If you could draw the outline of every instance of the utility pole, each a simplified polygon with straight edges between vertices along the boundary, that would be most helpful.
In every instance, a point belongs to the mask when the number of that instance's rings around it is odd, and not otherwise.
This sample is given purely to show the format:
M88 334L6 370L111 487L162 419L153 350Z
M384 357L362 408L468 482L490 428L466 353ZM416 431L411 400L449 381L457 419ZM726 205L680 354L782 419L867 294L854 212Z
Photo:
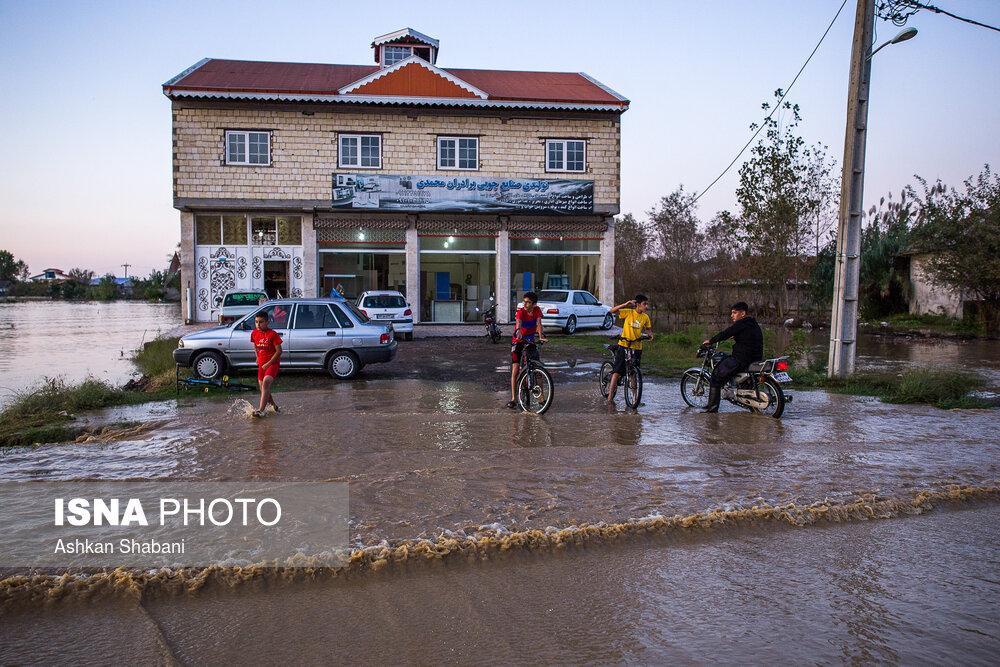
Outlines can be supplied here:
M128 277L128 269L131 265L127 263L122 264L122 265L124 269L124 278L127 279Z
M871 67L869 52L873 40L875 0L858 0L852 51L840 207L837 237L837 247L828 368L828 377L846 377L854 373L857 334L861 228L870 73Z

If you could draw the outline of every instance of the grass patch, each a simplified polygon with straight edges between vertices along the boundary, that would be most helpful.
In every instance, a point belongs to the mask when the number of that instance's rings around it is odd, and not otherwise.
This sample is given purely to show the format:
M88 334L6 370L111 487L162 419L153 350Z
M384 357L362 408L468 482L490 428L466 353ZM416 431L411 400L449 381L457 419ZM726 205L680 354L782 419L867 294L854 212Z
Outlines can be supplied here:
M952 318L941 314L896 314L887 316L883 320L870 322L865 329L874 333L881 332L896 333L919 332L928 332L941 335L976 336L985 336L985 328L981 322L975 322Z
M168 373L172 375L175 369L175 362L172 355L178 344L179 337L174 337L154 340L143 345L141 349L134 353L132 360L143 374L154 377Z
M825 371L819 372L810 369L790 370L795 386L819 388L836 393L875 396L888 403L907 404L930 404L942 409L977 409L998 407L998 399L971 395L985 387L985 380L976 373L947 369L931 369L917 367L898 373L858 373L847 378L827 378Z
M15 400L0 412L0 447L16 446L38 442L51 442L71 439L82 433L84 429L71 426L75 412L143 402L160 397L147 394L123 391L93 378L69 386L61 379L51 379L45 378L40 385L17 394Z

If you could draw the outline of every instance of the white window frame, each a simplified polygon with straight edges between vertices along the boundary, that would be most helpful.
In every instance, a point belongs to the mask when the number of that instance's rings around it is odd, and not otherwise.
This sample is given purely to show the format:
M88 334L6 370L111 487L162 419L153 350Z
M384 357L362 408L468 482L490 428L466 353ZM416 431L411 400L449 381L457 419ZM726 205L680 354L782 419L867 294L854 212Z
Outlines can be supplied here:
M225 165L262 167L263 166L271 166L271 152L272 144L270 131L262 130L226 130L225 135L225 145L224 149ZM261 134L267 136L267 141L266 162L250 162L250 134ZM230 145L231 137L237 135L242 135L245 148L245 161L234 161L230 159Z
M578 139L549 139L545 141L545 163L547 172L584 173L587 171L587 144L586 140ZM568 149L568 143L575 143L582 143L583 147L583 169L566 169ZM560 167L553 167L549 157L550 146L554 144L561 144L562 148L562 162Z
M413 55L413 47L407 45L390 44L382 46L382 50L381 65L383 68L392 66ZM387 51L390 49L398 49L407 51L409 53L390 64L386 64Z
M437 169L441 170L458 171L478 171L480 163L479 137L457 136L439 136L437 139ZM468 141L470 140L475 142L475 153L474 167L460 167L460 141ZM454 142L455 159L454 166L444 166L442 163L442 142L449 141Z
M382 149L383 147L382 136L378 134L339 134L338 141L338 167L343 168L368 169L382 169ZM361 165L362 157L361 149L362 138L374 138L378 140L378 165ZM345 139L351 140L352 139L356 140L357 158L357 163L345 162L343 148Z

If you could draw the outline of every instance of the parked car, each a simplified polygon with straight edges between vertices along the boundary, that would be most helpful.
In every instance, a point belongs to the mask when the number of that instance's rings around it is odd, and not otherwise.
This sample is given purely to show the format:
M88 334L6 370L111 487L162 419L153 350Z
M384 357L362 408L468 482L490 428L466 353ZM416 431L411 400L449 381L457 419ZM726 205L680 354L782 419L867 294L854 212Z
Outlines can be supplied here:
M299 298L268 301L231 325L215 327L183 336L173 354L176 364L192 368L198 377L204 379L218 379L229 369L256 369L256 353L250 338L256 315L261 312L268 314L272 326L282 337L281 369L326 369L334 378L351 379L366 364L391 361L396 354L397 344L391 324L372 321L349 302L340 300Z
M226 292L222 300L220 315L220 324L229 324L251 312L256 312L262 300L267 300L268 296L264 290L255 289L253 290L231 290Z
M613 326L615 318L610 309L599 301L589 292L582 290L543 290L538 293L538 305L543 314L542 323L545 327L555 326L563 328L566 334L573 334L579 327L599 327L606 330Z
M391 322L395 331L404 335L404 340L412 340L413 324L413 314L410 306L406 301L404 296L399 291L382 290L363 292L357 300L357 308L371 319L380 322Z

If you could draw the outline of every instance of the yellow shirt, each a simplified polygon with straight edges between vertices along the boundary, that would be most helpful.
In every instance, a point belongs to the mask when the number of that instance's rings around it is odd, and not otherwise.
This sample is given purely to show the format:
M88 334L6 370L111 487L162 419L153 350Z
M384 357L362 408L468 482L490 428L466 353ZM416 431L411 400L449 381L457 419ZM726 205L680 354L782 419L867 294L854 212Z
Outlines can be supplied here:
M635 350L642 350L642 343L639 338L645 328L651 328L651 321L646 313L639 313L633 309L621 309L618 313L619 318L624 318L623 329L621 336L624 340L620 340L619 344L625 347Z

